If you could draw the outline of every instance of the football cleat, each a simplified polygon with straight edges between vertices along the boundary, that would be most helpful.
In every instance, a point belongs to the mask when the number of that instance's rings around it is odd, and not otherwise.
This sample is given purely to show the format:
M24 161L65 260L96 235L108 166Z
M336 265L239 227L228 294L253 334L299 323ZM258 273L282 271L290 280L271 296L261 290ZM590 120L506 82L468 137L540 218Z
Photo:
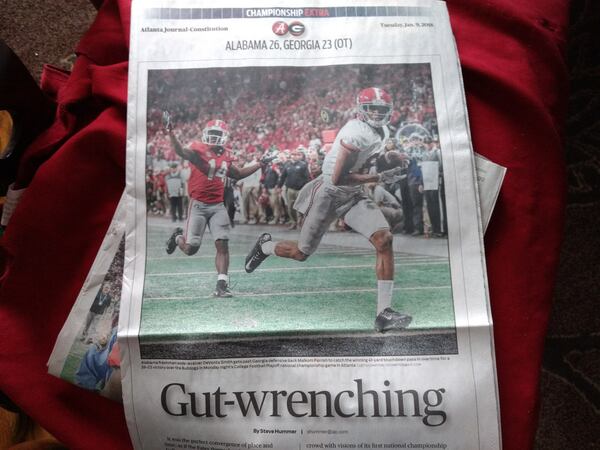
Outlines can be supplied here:
M406 328L412 321L412 317L409 315L397 312L392 309L388 307L383 310L376 318L374 325L375 330L379 332L385 332L391 330L398 330Z
M227 283L225 280L218 280L217 283L216 288L214 292L214 297L228 298L233 296L232 292L231 292Z
M260 235L255 245L251 251L247 256L245 262L245 269L247 273L251 273L270 255L266 255L262 250L262 244L272 240L272 236L268 233L264 233Z
M179 227L177 227L169 238L166 243L166 253L168 254L172 254L175 250L177 247L177 237L183 234L183 229Z

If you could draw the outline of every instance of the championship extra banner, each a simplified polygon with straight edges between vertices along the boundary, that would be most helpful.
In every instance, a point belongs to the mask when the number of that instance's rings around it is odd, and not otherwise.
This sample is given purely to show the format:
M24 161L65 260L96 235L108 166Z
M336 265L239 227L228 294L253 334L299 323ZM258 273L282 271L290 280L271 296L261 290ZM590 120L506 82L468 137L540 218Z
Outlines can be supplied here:
M135 448L227 449L232 448L405 448L498 449L500 436L492 336L476 175L459 64L444 2L382 2L372 5L351 1L329 1L303 5L236 2L134 1L132 7L127 153L127 224L119 332L124 405Z

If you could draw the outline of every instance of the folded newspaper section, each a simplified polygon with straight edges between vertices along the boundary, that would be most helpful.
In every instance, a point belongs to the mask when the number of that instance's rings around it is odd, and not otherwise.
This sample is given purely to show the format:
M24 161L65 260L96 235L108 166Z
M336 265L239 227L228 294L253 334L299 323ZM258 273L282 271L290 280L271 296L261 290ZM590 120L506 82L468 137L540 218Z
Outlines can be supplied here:
M194 2L134 1L132 7L127 166L127 229L119 342L122 355L123 397L131 437L136 448L282 448L500 448L500 438L492 336L475 171L458 62L444 2L364 3L336 0L276 7L263 1L252 4L233 0L222 5ZM241 188L242 224L235 226L234 182ZM181 221L183 189L190 195L185 227ZM287 228L275 224L285 216L290 221ZM395 208L389 195L403 198ZM172 216L165 217L167 199Z
M485 234L494 209L506 171L505 167L501 166L478 154L475 154L476 177L479 194L479 206L481 213L482 227Z
M123 274L125 217L125 197L123 194L98 253L68 317L58 337L48 363L49 373L82 387L117 401L121 401L120 358L117 340L117 334Z

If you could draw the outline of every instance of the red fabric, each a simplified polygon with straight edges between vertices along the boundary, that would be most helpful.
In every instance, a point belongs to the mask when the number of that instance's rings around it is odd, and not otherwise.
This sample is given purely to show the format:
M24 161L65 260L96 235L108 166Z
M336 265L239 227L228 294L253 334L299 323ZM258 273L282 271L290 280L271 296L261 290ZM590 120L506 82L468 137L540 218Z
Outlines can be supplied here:
M493 318L504 449L527 449L532 446L538 415L538 385L543 347L563 228L563 215L566 187L562 140L563 116L566 110L567 76L565 57L568 2L560 0L534 2L462 0L448 3L452 25L456 38L463 72L474 150L508 168L502 190L485 237L486 256Z
M213 173L209 172L208 176L192 164L188 190L191 198L208 204L222 203L224 198L224 180L232 161L232 156L229 150L226 149L219 155L213 152L210 146L199 142L195 142L189 147L197 153L202 160L208 164L210 169Z
M73 73L56 94L59 108L56 123L29 148L18 174L21 186L29 185L3 239L1 247L8 270L0 288L0 389L70 448L101 449L128 448L129 442L121 406L47 375L45 364L57 335L88 272L113 213L124 184L125 114L129 2L125 0L106 0L97 19L78 47L80 55ZM509 168L485 241L495 331L504 449L524 450L531 447L536 425L540 360L562 232L565 181L560 130L565 109L566 77L564 50L568 0L459 0L447 1L463 68L474 150Z
M56 122L34 141L23 156L17 178L18 187L29 186L14 214L3 238L0 247L9 264L0 288L0 388L28 414L71 449L110 449L131 448L121 405L48 375L46 364L56 338L86 277L111 219L124 186L128 22L129 6L122 2L123 15L116 2L106 2L93 25L78 47L79 57L70 77L66 80L52 69L46 71L43 86L54 95L58 103Z

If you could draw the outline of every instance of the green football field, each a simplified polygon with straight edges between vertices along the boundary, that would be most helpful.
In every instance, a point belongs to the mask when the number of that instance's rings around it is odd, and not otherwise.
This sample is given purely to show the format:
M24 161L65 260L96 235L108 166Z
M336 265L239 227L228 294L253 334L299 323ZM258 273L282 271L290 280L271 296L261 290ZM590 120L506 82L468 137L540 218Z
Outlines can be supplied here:
M76 339L73 344L65 361L60 377L76 385L75 375L88 348L89 348L89 344L87 345L83 343Z
M350 232L329 232L317 252L303 263L271 256L252 274L247 274L243 267L246 254L263 231L271 232L276 240L297 238L297 233L273 226L239 226L233 229L230 239L230 283L234 298L214 298L212 294L216 283L214 243L207 229L200 251L196 255L186 256L178 249L171 255L166 254L164 244L174 228L166 220L152 220L148 226L146 274L140 336L142 342L236 339L252 338L258 336L275 336L351 334L377 334L373 330L376 307L375 251L366 243L357 244L357 235ZM416 332L436 329L454 329L454 319L448 257L396 251L393 308L414 316L408 331ZM427 238L403 238L420 239L426 246Z

